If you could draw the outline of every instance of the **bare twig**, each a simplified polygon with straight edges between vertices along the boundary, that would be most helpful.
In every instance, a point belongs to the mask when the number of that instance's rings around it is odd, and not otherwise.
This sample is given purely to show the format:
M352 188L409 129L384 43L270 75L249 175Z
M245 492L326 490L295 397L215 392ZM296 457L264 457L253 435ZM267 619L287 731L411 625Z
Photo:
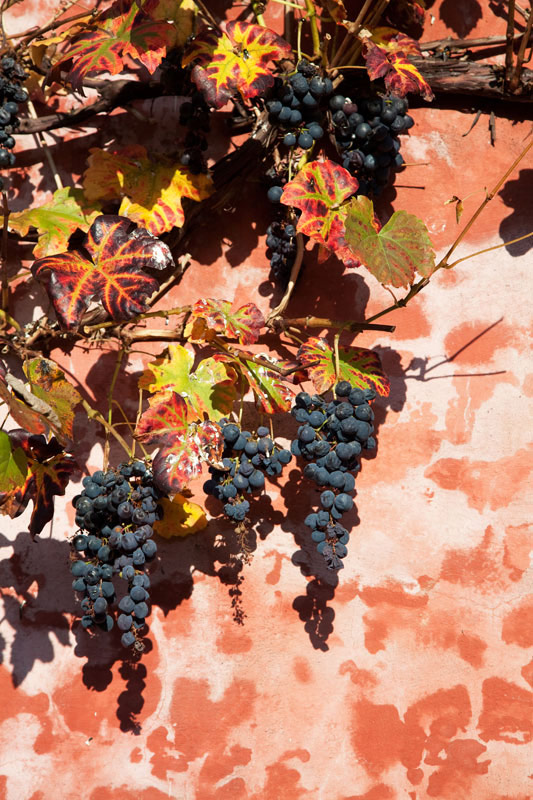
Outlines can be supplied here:
M513 55L515 16L515 0L509 0L506 35L505 71L505 77L506 83L510 80L513 63Z
M89 17L94 17L98 12L94 9L91 11L88 10L64 19L61 18L61 14L66 13L64 8L60 13L55 15L50 22L40 27L35 27L20 33L11 35L6 38L11 39L21 39L14 49L17 51L27 46L30 41L52 30L75 21ZM70 6L75 5L73 1Z
M422 52L435 51L441 51L445 49L456 50L466 50L504 45L508 41L506 36L490 36L470 39L455 39L451 37L443 39L420 43L420 49ZM513 36L513 43L520 41L523 37L522 32Z
M372 331L381 331L391 333L395 331L395 325L375 324L368 324L350 320L334 320L327 318L321 318L313 316L294 318L275 317L267 325L276 331L280 332L292 327L301 328L340 328L354 332L359 332L367 330Z
M510 81L509 88L511 92L515 92L519 88L521 75L524 61L526 48L530 39L533 23L533 13L530 13L526 28L523 34L521 41L514 71Z

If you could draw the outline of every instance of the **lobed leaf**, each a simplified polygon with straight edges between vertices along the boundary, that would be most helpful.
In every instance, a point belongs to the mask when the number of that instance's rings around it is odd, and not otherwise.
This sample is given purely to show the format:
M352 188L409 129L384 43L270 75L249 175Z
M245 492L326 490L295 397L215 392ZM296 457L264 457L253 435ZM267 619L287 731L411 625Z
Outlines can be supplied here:
M152 19L158 21L164 21L171 23L172 29L169 33L168 47L183 47L188 39L192 34L194 29L194 23L198 8L193 0L147 0L142 7L143 12Z
M151 393L171 391L180 395L186 403L189 421L202 420L205 413L208 418L216 421L231 412L236 393L235 386L224 365L214 358L208 358L201 361L193 372L194 354L181 345L170 344L168 350L168 357L157 359L149 364L139 380L139 388L147 390Z
M54 511L54 497L64 495L66 486L78 467L73 457L63 451L62 447L54 437L48 443L42 435L33 435L24 430L16 430L8 433L13 449L21 448L27 458L28 471L24 485L8 492L0 493L0 509L12 518L19 516L26 508L30 500L34 503L28 530L32 536L39 534L47 523L52 519Z
M159 156L148 156L146 148L141 145L131 145L111 151L95 148L90 150L89 165L83 177L83 184L87 198L93 201L109 201L122 198L118 214L129 218L156 236L183 225L185 217L182 202L186 198L199 203L213 192L212 178L204 174L193 175L188 168Z
M134 227L133 223L122 217L110 215L98 216L91 226L80 251L71 251L39 259L33 265L32 272L35 277L43 280L61 325L68 330L76 330L92 298L100 300L112 319L119 321L128 319L146 310L146 301L158 288L158 281L144 273L144 269L163 269L173 264L172 257L167 246L144 229Z
M383 370L378 354L371 350L357 347L339 348L339 373L338 380L347 380L355 386L362 389L372 388L382 396L388 396L390 389L390 383ZM303 366L307 371L318 393L324 393L338 381L335 370L335 351L325 339L318 337L313 337L299 348L298 357ZM320 362L314 366L307 366L316 361Z
M60 424L62 434L71 439L73 438L73 425L75 413L74 409L82 400L81 395L65 377L64 373L55 362L44 358L37 357L26 363L24 367L25 374L30 382L33 394L47 403L55 412Z
M188 407L183 397L171 391L157 393L149 401L149 408L142 414L134 434L138 440L149 445L156 445L160 448L153 461L154 480L162 491L167 494L174 494L180 491L189 481L201 474L203 462L215 458L220 458L222 450L222 439L219 426L209 420L198 424L188 422Z
M223 24L220 36L216 31L205 28L196 36L184 55L182 61L183 68L191 63L197 62L192 71L192 78L210 105L220 108L238 92L246 100L264 93L274 82L274 78L268 66L270 62L291 56L292 48L286 41L272 30L259 25L236 21Z
M9 228L14 230L23 236L27 234L30 228L35 228L39 234L37 243L33 250L33 255L38 258L59 253L67 247L70 236L77 229L87 231L94 219L101 213L101 209L89 204L83 194L82 190L71 187L66 187L55 191L52 200L36 208L29 208L21 212L12 213L9 218Z
M208 298L198 300L192 308L190 317L186 327L185 333L191 340L202 341L207 341L216 334L221 334L228 338L235 338L242 344L246 345L253 344L259 337L260 331L265 323L264 316L254 303L249 303L242 306L235 311L231 313L231 302Z
M424 277L430 276L435 269L435 256L426 226L419 218L402 210L396 211L379 231L375 225L373 203L367 197L359 196L352 200L346 218L346 241L351 251L383 285L391 284L396 287L406 287L414 281L416 271Z
M163 509L163 518L155 522L153 527L156 533L164 538L185 537L204 529L208 523L205 512L201 506L189 500L184 496L178 493L174 497L172 501L167 498L162 498L159 502Z
M416 41L402 34L398 35L378 45L368 37L363 38L363 55L365 59L368 74L371 80L383 78L387 90L402 97L410 92L419 94L427 101L431 101L435 97L429 85L415 66L408 59L408 54L415 54L420 55L420 50Z

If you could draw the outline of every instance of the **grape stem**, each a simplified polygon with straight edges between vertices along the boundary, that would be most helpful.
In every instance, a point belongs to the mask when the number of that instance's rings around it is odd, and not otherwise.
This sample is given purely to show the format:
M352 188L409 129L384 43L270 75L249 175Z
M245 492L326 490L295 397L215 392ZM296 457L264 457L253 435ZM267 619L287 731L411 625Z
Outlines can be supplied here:
M266 320L267 328L274 318L281 316L288 304L292 295L302 265L304 253L304 242L302 234L298 233L296 237L297 250L295 260L291 270L288 285L280 303L270 312Z
M121 435L116 431L114 427L110 425L102 414L91 406L85 399L82 399L81 404L86 412L88 417L100 423L119 443L123 447L129 458L130 454L130 449Z
M311 32L313 47L313 57L315 58L319 56L321 51L320 44L320 38L317 24L315 4L310 0L304 0L309 22L311 27Z

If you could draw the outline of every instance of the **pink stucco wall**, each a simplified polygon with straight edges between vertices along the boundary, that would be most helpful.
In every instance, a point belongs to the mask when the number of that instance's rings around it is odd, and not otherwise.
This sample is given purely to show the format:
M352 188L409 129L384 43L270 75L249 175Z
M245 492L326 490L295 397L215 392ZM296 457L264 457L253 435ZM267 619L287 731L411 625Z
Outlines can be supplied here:
M161 541L154 585L149 647L140 662L126 658L115 635L89 637L79 626L69 575L67 538L73 534L72 484L57 502L54 521L34 544L26 531L28 516L0 519L0 583L3 607L0 646L0 797L13 800L77 797L89 800L324 800L525 800L533 795L533 637L531 491L531 250L533 239L485 254L437 276L413 304L386 319L398 326L394 335L364 333L357 342L378 347L393 384L389 399L376 401L378 452L359 474L349 555L339 576L314 575L315 561L302 523L315 495L294 470L258 504L253 562L241 568L229 526L214 518L205 531L182 541ZM496 144L491 147L486 113L466 139L472 116L469 108L426 107L412 111L416 124L402 150L410 166L382 202L382 212L401 207L424 218L439 254L453 239L458 228L449 198L479 192L465 201L465 218L521 150L532 121L496 115ZM269 268L263 251L268 209L260 186L243 186L242 209L208 221L190 248L197 260L165 304L183 304L205 295L256 303L266 312L279 297L264 293ZM320 265L311 249L290 312L344 318L380 308L389 297L369 276L343 270L335 259ZM528 158L492 202L459 251L461 255L511 239L533 229L531 209L532 158ZM145 136L154 128L123 111L84 133L80 142L52 145L64 182L79 176L88 146L99 144L110 130L123 143ZM457 18L455 3L433 3L424 36L503 34L504 21L470 0ZM69 354L52 354L84 384L87 398L102 406L114 354L75 347ZM20 139L22 170L13 206L37 200L50 185L50 175L29 140ZM103 441L99 430L80 420L75 441L84 471L100 467ZM145 345L132 355L121 381L127 409L134 410L132 385L155 347ZM16 294L21 315L32 315L29 299L45 300L33 286ZM176 121L169 112L157 139L171 141ZM274 425L279 437L291 437L292 420L279 416ZM140 104L138 110L156 115L158 105ZM32 24L19 16L11 25Z

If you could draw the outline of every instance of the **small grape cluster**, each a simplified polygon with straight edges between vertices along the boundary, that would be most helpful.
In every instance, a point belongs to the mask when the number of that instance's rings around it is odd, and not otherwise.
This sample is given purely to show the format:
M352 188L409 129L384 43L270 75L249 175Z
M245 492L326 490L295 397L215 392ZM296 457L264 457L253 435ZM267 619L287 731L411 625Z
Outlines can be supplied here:
M118 603L119 615L116 624L122 632L121 642L126 647L133 645L139 650L143 649L138 636L150 611L148 606L150 579L144 572L146 563L153 559L158 548L153 539L153 525L162 515L157 502L161 495L153 483L153 474L142 461L135 461L131 464L121 464L117 470L97 471L92 475L83 479L84 490L73 499L79 533L71 540L72 558L73 589L83 595L81 607L84 614L81 620L84 629L96 626L108 631L113 628L114 620L109 612L116 599L113 577L117 575L127 582L129 592Z
M292 453L308 461L302 473L324 490L320 496L321 509L308 515L304 523L312 530L312 538L330 569L340 569L343 565L341 559L346 556L349 533L338 521L354 506L351 494L355 488L355 475L360 469L359 458L363 449L371 450L376 447L372 422L374 415L369 403L377 395L373 389L362 389L353 386L347 381L341 381L335 388L336 399L328 403L321 396L300 392L296 397L291 413L300 425L297 438L291 444Z
M28 92L21 84L27 77L23 67L10 56L4 56L0 62L0 168L11 167L15 164L15 156L12 150L15 145L15 140L12 134L16 131L21 123L17 115L20 103L25 103L28 99ZM3 188L3 182L0 177L0 188Z
M284 219L274 220L268 227L267 232L266 245L268 249L267 253L274 278L283 284L287 283L296 255L296 230L295 226Z
M184 141L185 149L180 159L180 163L188 168L193 175L207 172L207 164L203 152L209 147L205 134L210 132L210 112L201 92L194 90L191 95L190 101L185 101L180 108L180 124L186 126L188 130Z
M298 146L304 150L310 149L316 141L324 137L324 122L325 114L324 103L333 91L332 81L327 77L320 76L317 67L303 58L297 65L297 71L289 77L287 81L277 78L274 87L274 97L267 102L267 108L273 121L281 125L286 132L283 137L283 144L288 147Z
M268 428L260 425L254 435L248 431L243 431L235 423L221 422L221 430L224 442L221 464L209 468L212 477L204 485L204 491L223 502L225 515L236 522L243 522L250 508L250 504L243 493L261 492L265 485L265 475L272 478L281 475L284 466L290 462L292 458L290 451L280 446L270 438Z
M392 96L374 97L355 102L343 95L339 94L331 97L329 102L337 145L342 154L342 166L358 178L359 184L358 194L370 194L379 195L391 178L393 171L402 167L405 161L399 151L401 146L398 134L406 132L415 122L407 113L408 105L406 99Z

